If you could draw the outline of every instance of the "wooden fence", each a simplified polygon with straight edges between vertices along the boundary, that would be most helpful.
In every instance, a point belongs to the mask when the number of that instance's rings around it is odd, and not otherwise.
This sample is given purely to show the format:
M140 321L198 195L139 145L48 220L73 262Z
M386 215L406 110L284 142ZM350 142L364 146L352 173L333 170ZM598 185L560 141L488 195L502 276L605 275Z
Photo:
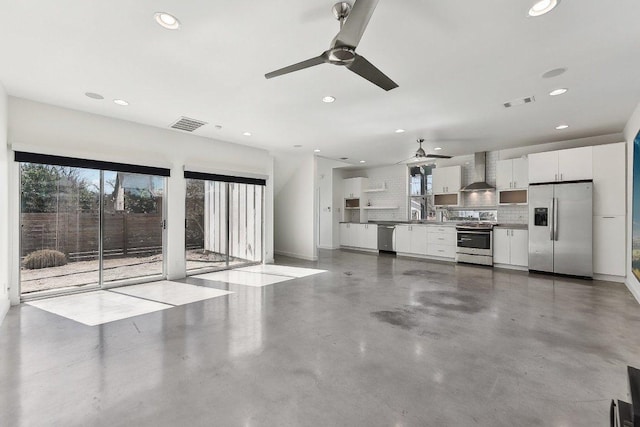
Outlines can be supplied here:
M56 249L66 254L70 261L97 258L99 246L99 214L95 212L79 212L75 213L22 213L21 257L39 249ZM138 256L144 256L162 253L162 214L147 214L118 212L116 213L106 213L104 219L104 239L103 248L105 257ZM193 246L198 246L196 242L189 242ZM196 235L190 240L198 240Z

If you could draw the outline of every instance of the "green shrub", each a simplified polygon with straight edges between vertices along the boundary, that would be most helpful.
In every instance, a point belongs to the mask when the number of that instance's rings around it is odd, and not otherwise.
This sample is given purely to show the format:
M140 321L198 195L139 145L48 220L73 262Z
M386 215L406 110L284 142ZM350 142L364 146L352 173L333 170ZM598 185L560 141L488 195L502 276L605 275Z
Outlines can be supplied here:
M55 250L47 249L32 252L25 257L23 261L23 266L27 269L38 269L61 266L67 264L67 259L64 253Z

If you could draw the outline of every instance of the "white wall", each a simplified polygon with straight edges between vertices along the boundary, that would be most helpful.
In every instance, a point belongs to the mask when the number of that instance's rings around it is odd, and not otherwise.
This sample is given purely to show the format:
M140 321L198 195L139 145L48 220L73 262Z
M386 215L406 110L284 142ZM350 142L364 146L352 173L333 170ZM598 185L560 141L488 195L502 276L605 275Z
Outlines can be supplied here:
M316 182L319 200L318 213L318 235L317 244L318 248L329 249L335 249L339 247L339 233L334 233L334 229L339 229L341 198L334 198L334 188L337 191L342 188L342 180L341 175L335 173L335 168L343 167L349 164L331 159L327 159L320 157L315 157L317 178L316 176Z
M633 274L631 262L632 252L632 241L633 237L632 233L633 209L632 199L633 195L633 146L634 140L640 129L640 103L626 126L624 132L624 137L627 143L627 193L628 197L627 206L627 265L628 267L626 281L627 286L634 296L640 303L640 283Z
M9 279L9 250L10 244L8 223L9 221L9 210L8 185L9 173L7 159L7 126L8 104L7 94L2 84L0 82L0 147L4 147L0 151L0 322L1 324L9 308L9 299L8 295Z
M317 216L316 210L317 202L317 192L315 184L315 161L313 155L295 155L274 153L274 249L275 253L308 260L317 260L316 240Z
M273 193L273 159L267 151L205 138L167 129L158 128L10 97L9 102L8 140L10 145L8 162L11 176L12 199L9 228L13 234L13 246L18 245L18 216L17 167L13 161L13 150L27 151L39 153L171 168L167 189L168 206L167 219L167 274L169 279L185 277L184 229L185 213L185 183L183 175L183 164L204 172L234 173L241 176L260 176L268 178L265 200L265 261L273 257L272 227ZM13 265L11 283L17 283L18 256L9 255L9 262ZM12 303L19 303L18 286L11 286L10 296Z

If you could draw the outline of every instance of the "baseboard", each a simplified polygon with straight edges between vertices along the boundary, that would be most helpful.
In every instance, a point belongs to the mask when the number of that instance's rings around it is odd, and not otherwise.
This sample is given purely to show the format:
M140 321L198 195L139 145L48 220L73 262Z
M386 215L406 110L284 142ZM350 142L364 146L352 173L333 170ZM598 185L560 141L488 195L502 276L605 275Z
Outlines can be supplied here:
M528 271L528 267L517 266L508 264L494 264L493 267L495 268L513 270L519 271L523 271L527 272Z
M594 280L606 281L620 283L625 283L625 277L623 276L610 275L602 274L595 274L594 272Z
M639 304L640 302L640 284L632 277L628 277L625 283L627 287L638 302Z
M340 248L340 246L335 246L318 245L318 248L321 249L331 250L335 250Z
M10 302L8 298L0 298L0 324L2 324L2 322L7 314L10 307Z
M273 252L277 255L281 255L299 259L311 261L317 261L319 257L315 256L309 257L310 256L284 251L282 251L277 250Z

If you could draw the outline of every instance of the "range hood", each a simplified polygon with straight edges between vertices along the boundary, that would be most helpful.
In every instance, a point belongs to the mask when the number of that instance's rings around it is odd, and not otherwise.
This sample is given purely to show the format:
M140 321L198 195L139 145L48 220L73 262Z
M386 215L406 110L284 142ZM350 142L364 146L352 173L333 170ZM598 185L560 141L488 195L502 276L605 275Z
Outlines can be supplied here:
M470 184L464 187L461 191L468 191L470 192L475 191L492 190L496 188L486 182L486 152L478 152L474 154L474 166L475 172L474 177L474 181Z

